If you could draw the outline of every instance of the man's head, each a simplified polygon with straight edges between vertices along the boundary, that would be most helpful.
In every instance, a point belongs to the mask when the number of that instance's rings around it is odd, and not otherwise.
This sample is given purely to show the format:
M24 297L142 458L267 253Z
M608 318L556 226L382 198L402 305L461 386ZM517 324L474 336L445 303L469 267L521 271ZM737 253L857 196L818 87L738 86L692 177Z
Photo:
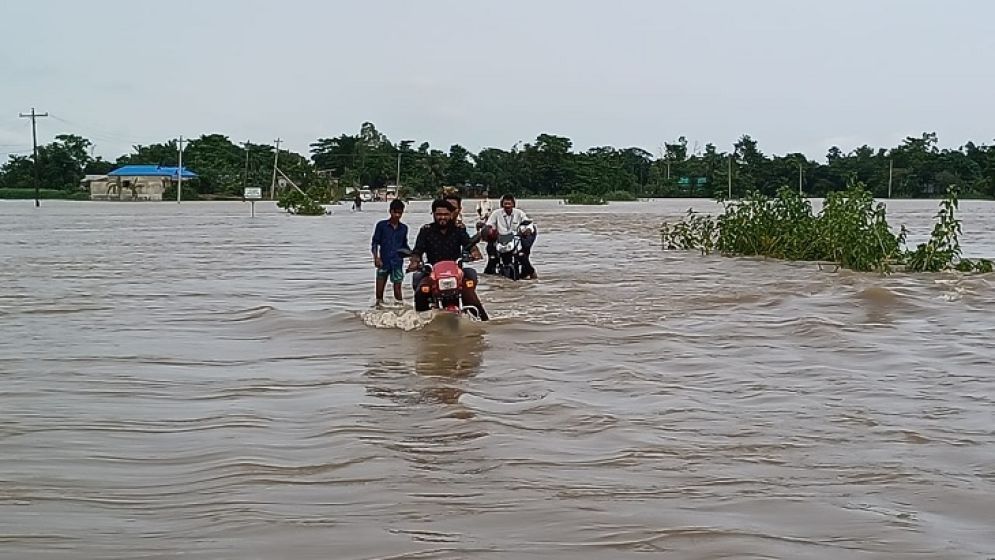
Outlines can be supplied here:
M504 209L505 213L510 214L512 210L516 207L516 202L514 196L510 194L504 194L501 199L501 207Z
M404 212L405 206L401 200L395 199L391 201L389 207L389 211L391 220L395 221L399 221Z
M455 209L451 203L445 199L438 199L432 202L432 211L435 224L442 228L448 227L451 223L455 216Z
M453 219L457 218L460 215L462 207L462 198L460 194L456 192L452 192L445 195L444 198L447 201L452 205L453 209Z
M485 190L482 194L484 199L488 199L489 197L489 192Z

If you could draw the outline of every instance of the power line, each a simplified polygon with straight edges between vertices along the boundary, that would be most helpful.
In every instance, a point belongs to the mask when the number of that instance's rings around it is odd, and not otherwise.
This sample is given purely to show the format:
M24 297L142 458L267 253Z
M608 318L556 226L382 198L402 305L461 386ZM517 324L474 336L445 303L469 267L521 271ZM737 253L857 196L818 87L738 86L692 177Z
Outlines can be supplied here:
M74 121L52 114L52 118L61 122L77 128L81 130L88 130L86 136L109 142L141 143L142 141L115 131L98 126Z
M40 206L39 197L39 172L37 146L37 135L36 122L37 118L49 117L48 113L36 113L35 109L32 107L30 114L20 113L19 118L30 118L32 125L32 139L34 167L35 204L36 208Z

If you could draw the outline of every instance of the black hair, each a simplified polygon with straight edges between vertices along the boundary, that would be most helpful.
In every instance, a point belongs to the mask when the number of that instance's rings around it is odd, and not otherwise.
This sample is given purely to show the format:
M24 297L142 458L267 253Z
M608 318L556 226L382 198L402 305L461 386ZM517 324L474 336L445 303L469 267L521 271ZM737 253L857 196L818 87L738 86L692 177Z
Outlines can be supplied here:
M444 195L442 199L451 200L455 200L461 207L462 203L462 196L457 192L452 192Z
M512 201L510 202L516 203L515 198L512 194L508 193L510 194L504 194L501 198L501 203L505 202L507 200Z
M403 212L405 208L404 202L398 199L395 199L390 202L389 209L390 211Z
M433 214L438 208L443 208L447 209L451 212L455 212L455 208L448 200L444 199L435 199L432 204L432 210Z

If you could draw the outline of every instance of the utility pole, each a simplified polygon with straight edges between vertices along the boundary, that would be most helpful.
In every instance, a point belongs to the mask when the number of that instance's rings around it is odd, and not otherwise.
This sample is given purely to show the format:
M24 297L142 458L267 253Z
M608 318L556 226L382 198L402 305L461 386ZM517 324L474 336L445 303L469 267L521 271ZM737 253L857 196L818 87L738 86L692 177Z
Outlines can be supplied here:
M728 161L728 199L732 200L732 162L733 156L730 154Z
M243 177L243 194L247 186L247 182L249 170L249 139L243 143L245 150L245 165Z
M274 141L275 143L274 164L272 177L271 188L271 200L275 200L275 191L277 171L278 164L279 150L279 146L282 141L279 137Z
M400 152L398 153L397 162L396 183L395 185L399 190L400 186L400 182L401 160L401 154Z
M182 189L183 167L182 155L183 153L183 145L184 141L182 136L180 136L178 142L178 166L177 175L178 179L177 186L177 203L181 202Z
M36 118L48 117L48 113L37 113L32 107L30 114L19 113L19 118L30 118L32 125L33 157L35 200L35 206L40 207L39 196L39 167L37 143L36 122Z
M801 162L800 161L798 165L799 169L799 195L803 195L803 167Z
M888 192L888 198L890 199L892 196L893 172L893 160L889 159L889 169Z

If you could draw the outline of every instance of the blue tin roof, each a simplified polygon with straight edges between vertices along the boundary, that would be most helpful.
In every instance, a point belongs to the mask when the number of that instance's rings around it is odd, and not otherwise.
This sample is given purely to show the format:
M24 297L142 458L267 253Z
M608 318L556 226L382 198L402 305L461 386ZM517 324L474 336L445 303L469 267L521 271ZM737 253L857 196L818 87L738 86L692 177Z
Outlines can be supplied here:
M110 172L107 176L143 176L166 177L176 178L178 174L177 172L178 168L174 166L170 167L153 165L126 165ZM196 178L197 174L184 167L182 173L183 178Z

